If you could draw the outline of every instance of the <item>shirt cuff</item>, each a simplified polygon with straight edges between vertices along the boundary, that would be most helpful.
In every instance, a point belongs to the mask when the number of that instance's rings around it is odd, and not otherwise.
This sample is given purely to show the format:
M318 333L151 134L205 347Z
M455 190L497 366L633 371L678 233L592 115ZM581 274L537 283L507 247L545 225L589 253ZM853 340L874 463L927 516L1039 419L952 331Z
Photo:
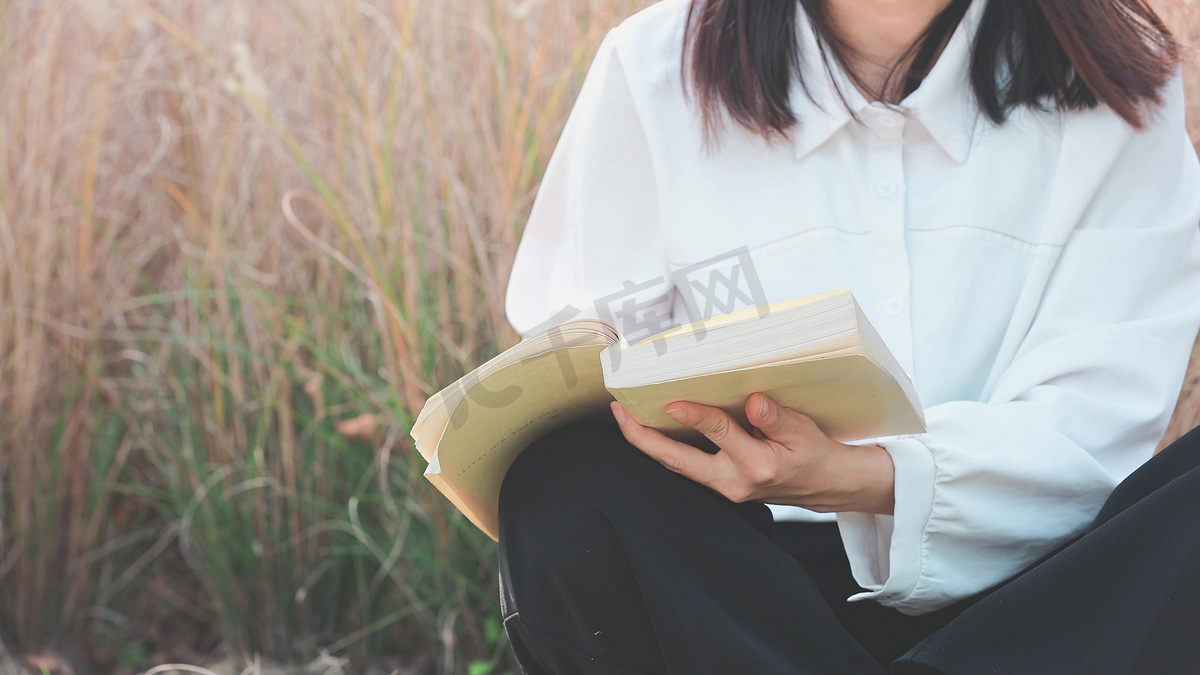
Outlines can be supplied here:
M934 457L928 447L915 436L901 436L876 442L891 455L895 471L895 508L892 516L851 512L837 513L837 519L854 580L867 591L850 596L847 601L873 600L907 614L921 614L921 609L905 606L921 576L925 556L924 533L932 512L935 473Z

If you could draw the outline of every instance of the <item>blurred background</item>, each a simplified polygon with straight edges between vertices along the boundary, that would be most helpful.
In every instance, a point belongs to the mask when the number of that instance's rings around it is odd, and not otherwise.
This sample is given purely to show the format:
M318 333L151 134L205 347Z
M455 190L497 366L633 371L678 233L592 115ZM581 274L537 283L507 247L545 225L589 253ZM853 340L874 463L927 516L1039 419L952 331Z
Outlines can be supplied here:
M505 280L538 181L600 37L646 0L0 0L0 664L0 672L133 673L164 663L201 664L229 674L286 668L318 673L435 673L481 675L515 672L498 618L494 546L427 484L406 430L426 397L518 340L502 315ZM1200 7L1189 0L1154 2L1185 43L1200 33ZM1200 422L1195 368L1164 443ZM1189 92L1200 113L1200 72L1188 51Z

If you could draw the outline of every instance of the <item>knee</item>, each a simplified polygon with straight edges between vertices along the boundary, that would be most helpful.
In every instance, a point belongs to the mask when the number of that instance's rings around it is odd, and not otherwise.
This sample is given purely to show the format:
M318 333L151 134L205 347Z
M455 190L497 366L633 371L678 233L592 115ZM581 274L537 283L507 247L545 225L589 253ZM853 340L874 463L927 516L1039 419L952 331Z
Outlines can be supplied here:
M597 421L585 421L568 424L550 431L534 441L521 452L506 473L501 486L501 503L515 506L531 496L559 493L580 494L613 473L627 467L630 459L630 446L616 426Z
M1185 475L1200 471L1200 425L1176 440L1120 482L1109 496L1089 529L1094 529L1141 501L1172 484Z
M651 461L630 445L616 426L602 422L586 421L566 425L550 431L529 445L516 459L504 477L499 496L499 512L502 537L520 532L536 532L538 540L550 542L556 532L570 532L585 528L613 495L629 491L628 477L639 471L646 471L643 461Z
M634 471L631 453L621 445L628 445L618 428L602 423L584 422L563 426L546 434L527 447L514 462L502 482L499 504L501 567L509 574L511 585L527 590L537 583L553 582L561 591L573 587L575 581L586 580L589 584L609 573L604 570L620 552L620 544L610 519L611 512L619 510L612 502L615 495L629 495L628 485L622 485L620 476Z
M1185 470L1200 467L1200 424L1181 436L1162 450L1153 461L1160 461L1171 462L1181 470Z

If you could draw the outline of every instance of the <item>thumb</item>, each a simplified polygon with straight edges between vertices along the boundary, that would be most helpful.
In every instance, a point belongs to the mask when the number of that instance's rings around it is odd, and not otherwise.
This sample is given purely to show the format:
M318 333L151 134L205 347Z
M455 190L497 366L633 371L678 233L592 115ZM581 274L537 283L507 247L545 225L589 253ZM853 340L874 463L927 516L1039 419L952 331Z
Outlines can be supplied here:
M761 430L766 437L789 447L807 444L817 427L811 418L791 408L782 406L760 392L755 392L747 402L746 411L748 420L753 426Z

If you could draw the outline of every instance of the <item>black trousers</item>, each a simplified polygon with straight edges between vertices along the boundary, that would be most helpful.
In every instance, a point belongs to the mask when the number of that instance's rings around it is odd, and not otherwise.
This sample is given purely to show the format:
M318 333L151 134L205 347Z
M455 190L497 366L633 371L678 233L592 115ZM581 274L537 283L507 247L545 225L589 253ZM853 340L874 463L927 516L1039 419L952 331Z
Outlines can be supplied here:
M933 613L913 618L870 601L847 603L844 599L861 589L854 583L835 523L774 523L768 508L758 503L737 504L657 464L625 441L615 424L587 421L558 428L529 445L506 475L500 497L500 557L501 603L507 635L526 675L572 674L977 673L1109 673L1200 674L1200 427L1190 432L1120 483L1086 533L1002 586Z

